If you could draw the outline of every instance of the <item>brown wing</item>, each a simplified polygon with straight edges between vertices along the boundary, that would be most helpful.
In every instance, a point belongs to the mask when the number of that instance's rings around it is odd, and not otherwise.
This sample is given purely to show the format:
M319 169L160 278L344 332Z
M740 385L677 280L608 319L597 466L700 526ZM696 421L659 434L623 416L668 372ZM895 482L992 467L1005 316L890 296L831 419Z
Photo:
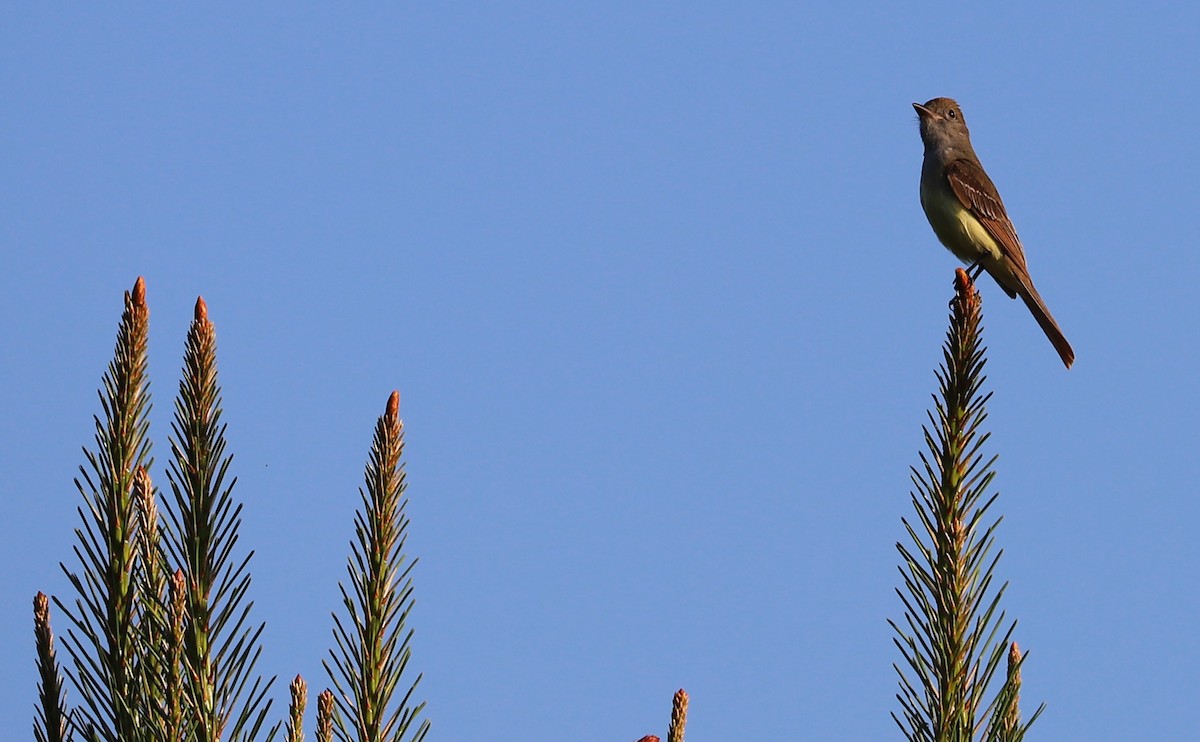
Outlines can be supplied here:
M945 171L950 187L960 201L983 225L992 238L996 240L1012 267L1015 275L1025 282L1027 286L1031 285L1022 246L996 188L981 166L977 162L957 158L946 165Z
M1006 212L997 190L980 165L973 161L958 159L949 163L945 170L950 187L958 199L980 222L989 234L999 245L1006 259L1013 278L1023 285L1007 287L994 272L989 271L1005 291L1014 298L1019 294L1061 357L1066 367L1070 368L1075 358L1075 353L1034 287L1028 271L1020 241Z

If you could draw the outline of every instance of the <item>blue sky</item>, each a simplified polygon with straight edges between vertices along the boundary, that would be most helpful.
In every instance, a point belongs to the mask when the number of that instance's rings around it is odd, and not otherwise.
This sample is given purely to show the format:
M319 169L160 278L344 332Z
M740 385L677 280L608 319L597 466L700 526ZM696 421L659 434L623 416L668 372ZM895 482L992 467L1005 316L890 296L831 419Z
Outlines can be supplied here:
M297 671L319 689L373 424L393 388L402 392L417 597L414 658L437 740L629 740L665 730L674 689L691 693L689 740L894 738L895 651L886 619L900 617L896 550L950 299L954 260L935 240L916 199L921 150L912 103L945 94L961 101L980 157L1005 197L1039 288L1079 355L1068 373L1023 306L982 280L1002 558L998 571L1027 661L1024 698L1049 704L1035 739L1182 739L1198 737L1197 458L1197 232L1199 12L1194 4L915 4L816 8L797 3L528 3L172 8L7 7L1 24L0 319L6 350L0 369L0 596L3 737L28 735L35 694L30 600L38 589L64 595L79 500L72 483L99 408L95 393L111 353L123 292L142 274L149 288L156 480L164 484L169 417L191 305L203 294L217 327L228 436L244 512L242 547L254 549L253 617L267 622L261 671L278 675L276 719Z

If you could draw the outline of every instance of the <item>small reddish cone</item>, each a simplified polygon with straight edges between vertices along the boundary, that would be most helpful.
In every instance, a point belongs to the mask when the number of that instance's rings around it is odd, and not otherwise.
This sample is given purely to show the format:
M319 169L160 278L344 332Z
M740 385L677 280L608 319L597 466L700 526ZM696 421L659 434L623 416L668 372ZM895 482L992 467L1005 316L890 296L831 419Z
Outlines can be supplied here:
M208 319L207 310L207 306L202 297L198 297L195 307L195 321L204 321Z
M637 741L640 742L660 742L660 738L656 736L652 735L648 735Z
M135 307L144 307L146 302L145 297L146 290L144 278L140 276L136 279L132 294L132 302Z
M386 407L385 416L387 421L390 426L395 426L398 421L398 411L400 400L399 391L393 391L389 397Z

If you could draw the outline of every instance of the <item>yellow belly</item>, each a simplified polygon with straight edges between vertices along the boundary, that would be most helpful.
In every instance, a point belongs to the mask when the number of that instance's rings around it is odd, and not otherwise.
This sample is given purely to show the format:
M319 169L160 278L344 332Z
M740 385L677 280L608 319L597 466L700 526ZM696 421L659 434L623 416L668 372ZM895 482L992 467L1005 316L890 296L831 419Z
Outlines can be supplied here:
M931 193L921 188L921 202L931 226L940 242L960 259L968 263L1000 261L1003 254L999 245L986 229L961 203L948 188L945 192Z

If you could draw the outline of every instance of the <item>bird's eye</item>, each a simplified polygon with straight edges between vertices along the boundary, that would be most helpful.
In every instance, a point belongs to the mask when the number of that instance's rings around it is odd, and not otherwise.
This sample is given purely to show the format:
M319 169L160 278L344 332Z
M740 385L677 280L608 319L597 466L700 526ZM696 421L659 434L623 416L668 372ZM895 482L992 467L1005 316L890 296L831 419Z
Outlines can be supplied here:
M957 113L954 109L950 109L947 114L949 118L953 119L957 117Z

